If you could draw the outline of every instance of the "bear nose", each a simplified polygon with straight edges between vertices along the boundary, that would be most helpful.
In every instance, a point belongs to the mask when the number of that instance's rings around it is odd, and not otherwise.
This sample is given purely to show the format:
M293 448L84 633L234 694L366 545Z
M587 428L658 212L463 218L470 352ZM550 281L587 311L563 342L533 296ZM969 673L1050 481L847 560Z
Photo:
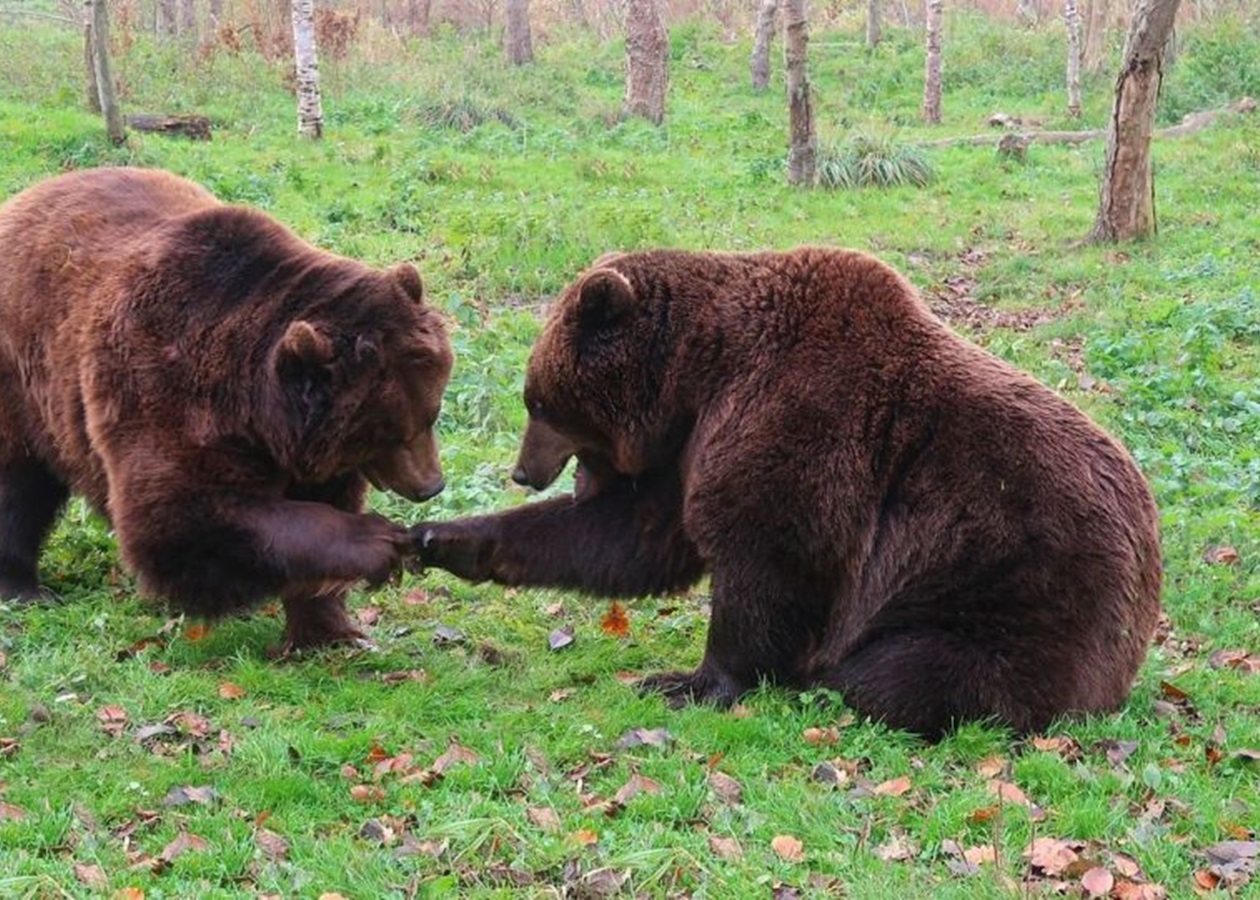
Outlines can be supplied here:
M439 494L444 490L445 484L444 478L439 478L434 482L426 485L414 493L416 494L409 498L417 502L421 502L430 499Z
M517 484L523 486L531 486L530 478L524 467L518 465L512 473L510 478Z

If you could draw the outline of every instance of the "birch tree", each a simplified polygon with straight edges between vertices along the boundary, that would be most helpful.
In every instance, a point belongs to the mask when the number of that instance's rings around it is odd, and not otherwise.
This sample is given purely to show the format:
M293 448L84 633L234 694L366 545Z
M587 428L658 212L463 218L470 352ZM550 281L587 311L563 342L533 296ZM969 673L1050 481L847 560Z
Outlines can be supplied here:
M941 56L942 0L926 0L926 54L924 98L922 112L923 119L928 123L937 124L941 122L942 93Z
M301 137L314 140L322 137L322 106L313 14L313 0L292 0L291 10L294 41L298 122L298 133Z
M805 0L785 0L785 63L789 109L789 135L788 180L791 184L812 187L816 178L816 136L812 108L811 88L808 73L808 24Z
M776 29L779 0L760 0L755 29L754 44L750 63L752 86L754 90L761 91L768 87L770 75L770 51Z
M1066 76L1068 101L1067 112L1070 117L1078 119L1081 115L1081 92L1080 88L1081 44L1080 38L1081 22L1076 0L1065 0L1064 10L1067 35L1067 53Z
M506 0L506 19L505 42L509 62L514 65L523 65L533 61L532 43L527 0Z
M868 48L875 48L882 39L882 30L880 18L880 0L867 0L866 33L866 41Z
M1093 241L1113 241L1140 238L1154 234L1156 230L1153 174L1150 154L1156 107L1162 79L1163 53L1172 31L1179 0L1138 0L1125 44L1123 62L1116 84L1112 112L1107 131L1107 145L1098 212L1090 237Z
M626 16L626 86L624 106L627 114L645 118L657 125L663 121L668 83L668 61L669 51L668 34L657 0L628 0Z
M109 140L116 145L125 142L125 125L117 97L109 51L109 30L106 0L91 0L92 18L91 33L93 68L97 86L100 108L104 117Z

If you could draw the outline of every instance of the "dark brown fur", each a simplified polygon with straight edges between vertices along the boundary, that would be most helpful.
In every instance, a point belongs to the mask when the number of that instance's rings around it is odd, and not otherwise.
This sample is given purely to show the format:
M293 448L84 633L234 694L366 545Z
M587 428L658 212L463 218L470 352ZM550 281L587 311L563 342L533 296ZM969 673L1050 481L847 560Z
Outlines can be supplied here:
M0 527L0 597L38 597L37 562L41 546L70 490L83 495L113 522L124 558L146 589L197 615L222 615L278 594L285 603L290 648L354 637L343 602L350 583L388 578L407 550L406 529L361 511L368 481L419 501L443 487L432 429L452 361L442 322L423 302L420 278L411 265L380 272L311 247L259 210L223 205L202 188L164 172L120 168L86 171L44 181L0 206Z
M892 725L935 737L961 720L994 719L1021 731L1042 729L1057 715L1113 710L1125 700L1157 620L1161 574L1157 511L1145 481L1126 452L1076 409L1040 384L948 330L895 271L860 253L810 248L780 254L636 253L603 259L560 297L530 359L524 394L530 417L515 478L540 488L555 478L571 454L578 458L575 495L526 505L500 514L424 526L425 561L471 579L575 588L599 594L632 595L677 589L712 573L712 617L704 658L698 670L653 676L644 683L674 698L728 704L761 681L839 689L855 708Z

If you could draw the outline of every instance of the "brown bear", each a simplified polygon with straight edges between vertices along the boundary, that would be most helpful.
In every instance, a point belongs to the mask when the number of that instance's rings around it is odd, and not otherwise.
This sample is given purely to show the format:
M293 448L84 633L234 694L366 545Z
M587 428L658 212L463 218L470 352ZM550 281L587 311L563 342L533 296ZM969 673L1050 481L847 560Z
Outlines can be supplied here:
M673 705L698 700L725 706L762 681L837 689L854 708L892 726L935 738L962 720L988 719L1024 732L1041 729L1060 714L1113 710L1126 699L1158 617L1161 569L1157 511L1147 484L1126 451L1053 391L957 335L930 312L904 277L875 259L857 252L807 247L786 253L728 254L657 251L603 257L558 299L529 360L524 393L529 419L514 480L540 489L555 480L570 457L577 458L574 494L491 515L416 526L421 561L469 579L572 588L603 595L639 595L680 589L711 572L712 616L700 668L648 677L642 686L665 693Z
M440 316L425 304L419 274L408 264L382 272L314 248L259 210L222 204L205 189L166 172L111 167L69 174L39 183L0 206L0 570L0 597L29 600L42 594L36 574L40 548L70 490L82 495L113 524L125 563L136 572L142 590L168 599L190 615L221 616L278 595L286 612L285 646L290 649L356 638L343 601L351 584L384 580L409 554L407 529L362 511L368 483L420 501L443 488L433 428L453 358Z

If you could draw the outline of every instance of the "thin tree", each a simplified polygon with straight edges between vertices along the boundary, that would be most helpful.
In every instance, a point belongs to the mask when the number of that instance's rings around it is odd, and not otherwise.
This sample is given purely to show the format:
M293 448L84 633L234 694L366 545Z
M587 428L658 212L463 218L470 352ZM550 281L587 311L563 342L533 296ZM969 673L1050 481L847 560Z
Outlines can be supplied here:
M84 31L84 49L86 100L86 104L90 112L97 114L101 113L100 97L96 74L92 27L94 16L93 0L85 0Z
M805 0L785 0L785 63L789 109L789 133L788 180L791 184L809 187L815 183L817 154L815 126L812 111L811 88L808 73L808 24Z
M1082 60L1083 69L1091 74L1100 72L1104 61L1109 13L1109 0L1090 0Z
M109 139L114 144L122 144L126 138L124 121L118 101L112 73L112 68L109 52L109 30L106 0L92 0L92 24L91 28L92 42L92 54L100 108L103 114Z
M627 114L645 118L657 125L663 121L668 83L668 63L669 49L668 34L661 12L658 0L628 0L626 16L626 85L624 105Z
M532 62L533 58L531 34L528 9L528 0L506 0L506 24L505 37L506 49L509 62L514 65L522 65Z
M926 24L926 49L925 82L922 116L925 121L932 124L940 124L942 115L941 49L942 13L942 0L926 0L925 14Z
M313 13L313 0L292 0L291 10L296 68L296 87L299 136L314 140L322 137L322 107Z
M761 91L768 87L770 75L770 51L776 29L779 0L760 0L755 29L754 43L750 65L752 86L754 90Z
M1067 112L1070 117L1078 119L1081 115L1081 90L1080 86L1081 46L1080 36L1081 22L1076 0L1066 0L1064 5L1067 36L1067 53L1066 76L1068 101Z
M1106 157L1101 186L1098 214L1090 235L1092 241L1113 241L1140 238L1154 234L1156 230L1153 175L1150 151L1156 106L1162 81L1163 51L1172 31L1180 0L1139 0L1126 40L1122 66L1116 83L1112 114L1108 125Z
M880 0L867 0L866 35L866 43L869 48L875 48L882 40L882 30L880 18Z

